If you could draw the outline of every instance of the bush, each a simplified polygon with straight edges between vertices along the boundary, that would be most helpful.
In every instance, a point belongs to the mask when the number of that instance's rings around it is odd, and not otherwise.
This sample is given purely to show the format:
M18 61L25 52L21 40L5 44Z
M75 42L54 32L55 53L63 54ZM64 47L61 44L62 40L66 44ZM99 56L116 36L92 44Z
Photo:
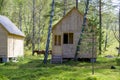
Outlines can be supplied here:
M120 57L116 59L116 62L119 67L120 65Z
M20 62L24 61L24 57L19 57L16 59Z
M10 80L5 76L0 74L0 80Z
M87 80L97 80L97 77L95 76L90 76L85 79Z
M18 65L14 62L7 62L3 65L8 66L16 66Z

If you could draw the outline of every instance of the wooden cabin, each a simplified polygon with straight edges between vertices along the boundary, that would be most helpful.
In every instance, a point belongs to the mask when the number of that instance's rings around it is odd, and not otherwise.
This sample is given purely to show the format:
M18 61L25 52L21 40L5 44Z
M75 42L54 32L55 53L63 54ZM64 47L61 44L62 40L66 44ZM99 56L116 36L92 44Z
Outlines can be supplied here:
M52 31L52 61L51 59L52 63L53 63L61 62L62 64L63 59L73 59L75 55L76 49L77 44L81 33L81 31L83 20L83 15L75 8L74 8L70 10L58 23L53 26ZM85 31L83 35L83 39L81 44L80 47L81 48L79 53L77 57L79 59L91 59L92 57L92 48L89 44L92 40L91 33L89 33L86 31ZM93 58L96 59L96 47L94 47L94 53ZM86 30L88 28L88 26L86 26ZM88 24L88 19L87 22Z
M11 59L14 59L18 57L19 56L23 56L24 55L24 51L23 53L24 50L23 47L24 49L24 39L25 35L11 22L12 21L7 18L8 17L2 16L0 14L0 62L7 62Z

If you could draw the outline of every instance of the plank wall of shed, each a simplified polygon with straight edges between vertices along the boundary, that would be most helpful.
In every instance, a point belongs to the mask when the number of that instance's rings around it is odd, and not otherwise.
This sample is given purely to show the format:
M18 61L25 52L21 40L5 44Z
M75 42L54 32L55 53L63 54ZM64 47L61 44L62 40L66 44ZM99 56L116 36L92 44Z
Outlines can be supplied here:
M4 28L3 28L1 24L0 25L0 57L6 57L7 55L7 33Z
M53 42L52 47L52 51L54 55L62 55L63 58L74 58L77 44L78 41L80 36L83 19L83 17L84 16L80 15L79 14L76 10L72 10L75 12L72 12L66 16L65 17L61 22L59 22L53 30L53 40L52 40ZM74 34L73 38L74 40L73 39L73 44L63 44L63 34L66 33L72 33ZM83 51L82 49L84 49L88 47L86 44L81 50L81 51L78 56L78 57L83 58L91 58L91 52L89 51L87 51L87 49ZM61 35L61 42L62 40L61 44L62 42L61 46L58 47L54 45L54 35ZM83 42L88 43L88 42L87 40L83 40ZM95 56L96 58L96 54L95 52Z
M14 35L9 35L8 38L8 57L14 57L23 56L24 52L23 50L24 46L24 39L25 38Z

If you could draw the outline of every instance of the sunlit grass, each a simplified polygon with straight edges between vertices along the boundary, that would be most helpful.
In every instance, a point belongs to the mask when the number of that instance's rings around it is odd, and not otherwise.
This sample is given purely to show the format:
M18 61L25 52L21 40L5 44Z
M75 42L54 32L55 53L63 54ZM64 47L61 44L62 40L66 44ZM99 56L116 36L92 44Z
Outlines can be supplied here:
M105 56L105 55L112 55L112 56L117 56L118 55L118 50L115 48L119 46L119 44L116 38L115 38L115 35L113 34L113 31L110 30L107 30L110 33L108 34L108 45L106 49L106 51L104 51L104 46L106 45L103 43L102 49L103 48L102 56ZM105 39L106 32L104 35L103 39ZM106 31L106 30L105 30Z
M62 64L51 64L50 61L51 56L49 54L49 59L47 64L43 64L43 60L44 56L43 55L37 56L31 56L31 51L25 51L25 57L21 58L22 57L18 58L19 62L15 63L14 62L0 63L0 80L34 80L120 80L120 62L120 58L117 57L117 51L115 51L115 46L116 48L117 43L115 43L110 47L108 47L106 52L103 53L97 57L97 60L94 65L94 75L92 75L92 67L90 62L84 62L76 61L78 62L71 61L65 62ZM111 55L114 57L110 58L104 57L107 55ZM111 66L115 66L117 68L115 69L111 69Z
M11 80L49 80L47 79L52 80L119 80L120 70L120 65L119 67L116 63L116 58L111 58L111 59L103 57L98 57L97 61L94 66L95 68L95 74L93 75L92 76L91 63L87 62L76 62L72 61L66 62L62 64L50 64L50 60L49 59L48 64L43 64L42 60L43 60L42 56L27 56L23 58L25 59L19 59L21 60L17 63L10 62L6 63L1 63L0 66L0 74ZM116 66L117 69L109 69L111 68L111 64L112 65Z

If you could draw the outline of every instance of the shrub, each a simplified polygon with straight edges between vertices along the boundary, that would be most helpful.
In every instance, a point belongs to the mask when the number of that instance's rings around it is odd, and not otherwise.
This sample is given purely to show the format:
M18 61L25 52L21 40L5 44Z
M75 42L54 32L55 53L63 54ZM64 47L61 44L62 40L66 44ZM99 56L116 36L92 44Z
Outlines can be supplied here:
M8 66L16 66L18 65L14 62L7 62L3 65Z
M5 76L0 74L0 80L10 80Z
M119 67L120 65L120 57L116 59L116 62Z
M85 79L87 80L97 80L97 77L95 76L90 76Z
M16 59L20 62L24 61L24 57L19 57Z

